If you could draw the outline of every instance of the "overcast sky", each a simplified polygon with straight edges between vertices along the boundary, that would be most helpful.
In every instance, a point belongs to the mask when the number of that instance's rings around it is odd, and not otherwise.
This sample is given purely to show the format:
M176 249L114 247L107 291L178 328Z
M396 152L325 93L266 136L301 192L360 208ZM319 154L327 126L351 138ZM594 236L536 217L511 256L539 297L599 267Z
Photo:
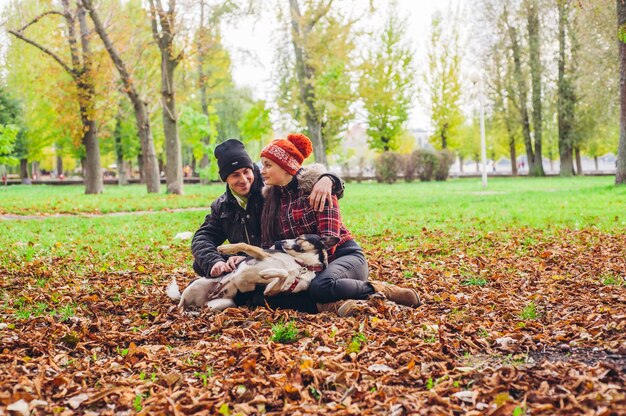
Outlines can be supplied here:
M272 19L268 16L260 20L247 19L239 22L237 26L229 25L224 27L223 40L228 49L232 52L233 62L233 73L235 81L238 85L251 87L256 97L271 100L272 85L270 79L275 48L273 38L278 33ZM397 4L402 16L406 16L408 20L408 36L414 49L418 71L424 71L426 59L426 48L431 18L434 12L459 4L463 5L469 0L397 0ZM414 128L419 127L426 128L428 124L428 117L419 100L415 100L415 105L411 113L409 125ZM380 9L374 21L378 26L384 23L385 11ZM0 28L0 55L6 39L6 28ZM0 11L8 4L10 0L0 0ZM355 0L363 2L363 7L367 6L368 0Z

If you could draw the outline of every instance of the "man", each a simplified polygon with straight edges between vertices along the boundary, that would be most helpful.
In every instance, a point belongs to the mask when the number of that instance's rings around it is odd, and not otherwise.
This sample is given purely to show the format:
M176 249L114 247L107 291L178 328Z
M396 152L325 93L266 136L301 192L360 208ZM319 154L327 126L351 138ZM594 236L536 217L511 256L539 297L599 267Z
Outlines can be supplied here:
M232 271L244 257L240 256L223 256L217 251L217 247L227 241L231 243L243 242L261 247L261 215L263 208L263 197L261 191L264 185L260 170L253 162L240 141L231 139L222 143L215 148L214 155L217 160L221 179L227 183L226 191L211 204L211 211L195 234L192 241L192 251L194 258L193 268L198 275L206 277L216 277ZM354 301L339 302L332 304L318 305L310 299L307 291L294 294L280 294L275 296L264 298L262 288L258 288L254 293L237 294L235 301L238 306L246 304L261 306L267 303L274 308L287 308L312 313L324 310L333 310L343 317L353 313L355 308ZM311 192L310 204L318 211L322 210L326 203L332 204L331 192L339 198L343 195L343 182L333 174L311 171L320 178Z

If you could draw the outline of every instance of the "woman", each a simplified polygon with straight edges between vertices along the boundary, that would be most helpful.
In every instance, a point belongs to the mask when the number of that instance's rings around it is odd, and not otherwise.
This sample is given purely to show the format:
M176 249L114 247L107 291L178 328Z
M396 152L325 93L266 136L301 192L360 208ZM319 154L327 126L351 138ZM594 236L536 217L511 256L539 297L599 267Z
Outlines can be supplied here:
M306 169L301 166L303 162L312 152L312 145L310 140L302 134L291 134L285 139L276 139L269 144L261 151L262 173L266 186L264 190L265 201L261 224L263 246L268 247L278 240L292 238L302 234L317 234L323 236L333 236L339 238L338 244L328 250L329 258L329 266L314 278L309 288L310 296L318 303L328 303L346 299L366 299L374 293L380 293L389 300L405 305L415 307L420 305L420 298L415 290L378 282L367 282L368 268L363 251L342 222L337 201L333 195L333 205L327 204L321 212L314 211L309 202L310 185L303 174Z

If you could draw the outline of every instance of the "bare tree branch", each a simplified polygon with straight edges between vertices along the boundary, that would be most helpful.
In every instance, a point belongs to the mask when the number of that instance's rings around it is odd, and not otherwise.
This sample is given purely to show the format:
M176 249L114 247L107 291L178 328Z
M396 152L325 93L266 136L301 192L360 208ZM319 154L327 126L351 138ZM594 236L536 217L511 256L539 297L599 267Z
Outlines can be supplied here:
M104 29L101 19L94 9L92 0L83 0L83 4L92 19L96 31L100 37L104 44L106 49L119 72L126 89L132 94L139 96L133 84L132 79L125 66L120 56L114 46L108 34Z
M41 45L35 41L30 39L26 37L20 32L12 30L8 30L8 32L17 38L37 48L48 55L56 61L75 79L78 75L75 70L74 70L69 66L56 54L44 46Z
M68 37L68 41L70 46L70 54L73 68L77 74L81 71L81 65L78 48L75 24L75 21L72 15L69 3L69 0L62 0L64 11L64 16L67 22Z
M36 23L44 17L48 15L59 15L64 17L65 16L62 12L51 10L53 11L48 11L36 17L30 22L18 30L16 31L18 32L22 32L30 26Z

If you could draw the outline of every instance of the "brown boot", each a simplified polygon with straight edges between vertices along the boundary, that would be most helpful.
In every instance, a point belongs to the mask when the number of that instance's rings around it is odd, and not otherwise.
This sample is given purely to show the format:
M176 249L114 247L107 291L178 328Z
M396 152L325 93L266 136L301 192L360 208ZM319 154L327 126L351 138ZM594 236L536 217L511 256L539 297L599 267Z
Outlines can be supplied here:
M362 305L356 300L343 300L330 303L317 303L318 313L323 312L328 312L335 313L339 317L348 317L353 316L357 314L363 310Z
M391 284L375 281L370 281L370 283L376 292L382 294L385 298L398 304L413 307L417 307L421 305L421 301L419 295L414 289L404 288Z

